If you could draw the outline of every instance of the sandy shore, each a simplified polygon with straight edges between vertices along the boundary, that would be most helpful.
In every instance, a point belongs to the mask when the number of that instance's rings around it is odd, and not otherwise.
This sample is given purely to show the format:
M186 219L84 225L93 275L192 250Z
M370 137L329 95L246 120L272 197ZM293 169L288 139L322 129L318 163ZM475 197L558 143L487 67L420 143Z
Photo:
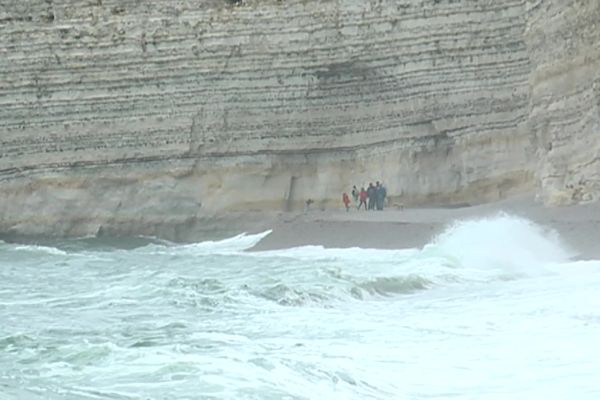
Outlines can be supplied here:
M101 237L105 240L117 240L128 236L132 245L139 242L138 235L150 236L177 242L197 242L227 238L243 232L258 233L271 229L272 233L267 236L249 251L273 250L308 245L320 245L330 248L345 248L354 247L388 249L421 248L443 232L455 221L497 216L501 212L527 219L545 228L552 229L558 233L563 244L576 259L600 259L600 203L574 206L549 208L536 203L530 195L494 203L460 207L405 208L401 209L391 207L381 211L368 211L352 209L348 212L343 209L329 210L311 209L307 212L266 212L260 211L232 212L217 216L208 215L190 220L184 224L158 223L149 226L133 227L127 232L109 232ZM61 237L0 235L0 239L8 242L45 243Z
M594 204L555 208L548 208L536 203L531 195L489 204L451 208L406 208L402 209L390 208L382 211L334 210L323 210L313 209L306 213L283 213L274 218L268 218L251 230L257 231L271 225L273 232L251 250L266 250L287 248L304 245L319 245L338 248L355 247L388 249L419 248L430 242L434 237L444 231L453 221L493 216L502 212L528 219L546 228L554 229L559 234L562 241L577 259L600 259L600 204Z

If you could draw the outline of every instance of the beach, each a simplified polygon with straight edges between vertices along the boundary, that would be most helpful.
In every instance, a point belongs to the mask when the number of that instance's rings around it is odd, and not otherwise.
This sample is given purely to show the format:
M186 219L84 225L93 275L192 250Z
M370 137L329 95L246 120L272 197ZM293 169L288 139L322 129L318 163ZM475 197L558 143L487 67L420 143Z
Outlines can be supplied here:
M600 259L600 203L557 207L544 206L535 200L533 195L525 195L494 202L475 205L410 207L390 206L381 211L367 211L353 207L347 212L341 203L339 208L321 208L313 206L309 210L291 212L254 210L223 212L216 214L203 214L184 220L151 221L146 225L136 226L137 234L127 225L106 229L94 236L105 241L134 245L145 238L152 238L180 244L219 240L244 233L251 234L270 232L248 251L278 250L302 246L321 246L325 248L420 249L433 241L455 223L492 218L505 215L522 219L557 237L560 245L566 249L574 260ZM44 236L7 233L0 235L0 240L11 243L50 243L56 240L79 237L71 235Z
M533 195L527 195L486 204L451 207L432 207L414 208L388 207L382 211L365 211L352 208L347 213L344 209L334 210L310 209L306 212L273 214L261 218L255 215L251 218L239 216L248 226L251 233L266 229L273 229L272 233L259 242L252 250L270 250L309 245L318 245L328 248L344 248L355 247L381 249L421 248L440 234L456 221L460 221L494 217L503 213L528 220L544 229L556 232L562 244L567 248L574 259L600 259L600 247L597 242L600 237L600 204L593 204L558 207L547 207L535 201Z

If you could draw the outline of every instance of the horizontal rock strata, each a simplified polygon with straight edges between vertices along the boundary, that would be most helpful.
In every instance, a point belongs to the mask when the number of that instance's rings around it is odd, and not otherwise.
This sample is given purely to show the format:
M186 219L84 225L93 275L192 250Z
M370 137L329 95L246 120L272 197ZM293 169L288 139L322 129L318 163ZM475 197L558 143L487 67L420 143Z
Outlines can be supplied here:
M565 204L594 201L600 197L600 2L593 1L561 0L531 1L529 7L530 18L525 35L533 67L530 79L531 90L528 129L535 137L538 161L537 178L540 188L539 192L545 202L551 204Z
M538 186L548 202L586 200L597 192L597 146L591 135L598 130L598 57L585 56L598 42L598 6L591 1L471 1L428 0L246 1L236 5L229 1L31 0L27 2L3 0L0 13L0 231L21 233L90 234L113 229L117 233L156 233L156 225L176 226L241 210L299 210L310 197L321 207L338 206L341 191L376 180L385 181L392 204L447 204L493 200ZM576 139L579 154L572 159L570 140ZM595 74L594 83L586 86L588 74Z

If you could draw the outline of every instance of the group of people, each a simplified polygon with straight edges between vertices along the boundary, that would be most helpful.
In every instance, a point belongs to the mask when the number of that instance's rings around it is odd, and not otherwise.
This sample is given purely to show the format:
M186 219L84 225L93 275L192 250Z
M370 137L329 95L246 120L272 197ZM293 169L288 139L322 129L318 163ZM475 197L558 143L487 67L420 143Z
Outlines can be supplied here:
M370 182L366 190L363 186L360 190L354 185L351 192L352 198L356 206L359 211L364 204L364 210L383 210L386 196L387 196L387 192L385 186L381 183L378 180L375 185ZM347 211L349 211L351 202L350 198L345 191L342 196L342 200Z

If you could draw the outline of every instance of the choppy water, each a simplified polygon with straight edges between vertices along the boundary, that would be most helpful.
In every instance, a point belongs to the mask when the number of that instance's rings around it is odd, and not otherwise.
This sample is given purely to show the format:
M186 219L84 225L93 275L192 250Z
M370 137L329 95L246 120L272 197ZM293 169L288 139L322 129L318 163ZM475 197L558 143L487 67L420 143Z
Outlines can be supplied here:
M506 216L493 218L459 223L422 249L403 250L331 249L308 247L257 253L244 252L264 235L243 235L222 241L183 245L144 241L129 249L88 239L41 246L0 243L0 399L448 399L599 399L600 395L600 261L572 261L553 235L526 221Z

